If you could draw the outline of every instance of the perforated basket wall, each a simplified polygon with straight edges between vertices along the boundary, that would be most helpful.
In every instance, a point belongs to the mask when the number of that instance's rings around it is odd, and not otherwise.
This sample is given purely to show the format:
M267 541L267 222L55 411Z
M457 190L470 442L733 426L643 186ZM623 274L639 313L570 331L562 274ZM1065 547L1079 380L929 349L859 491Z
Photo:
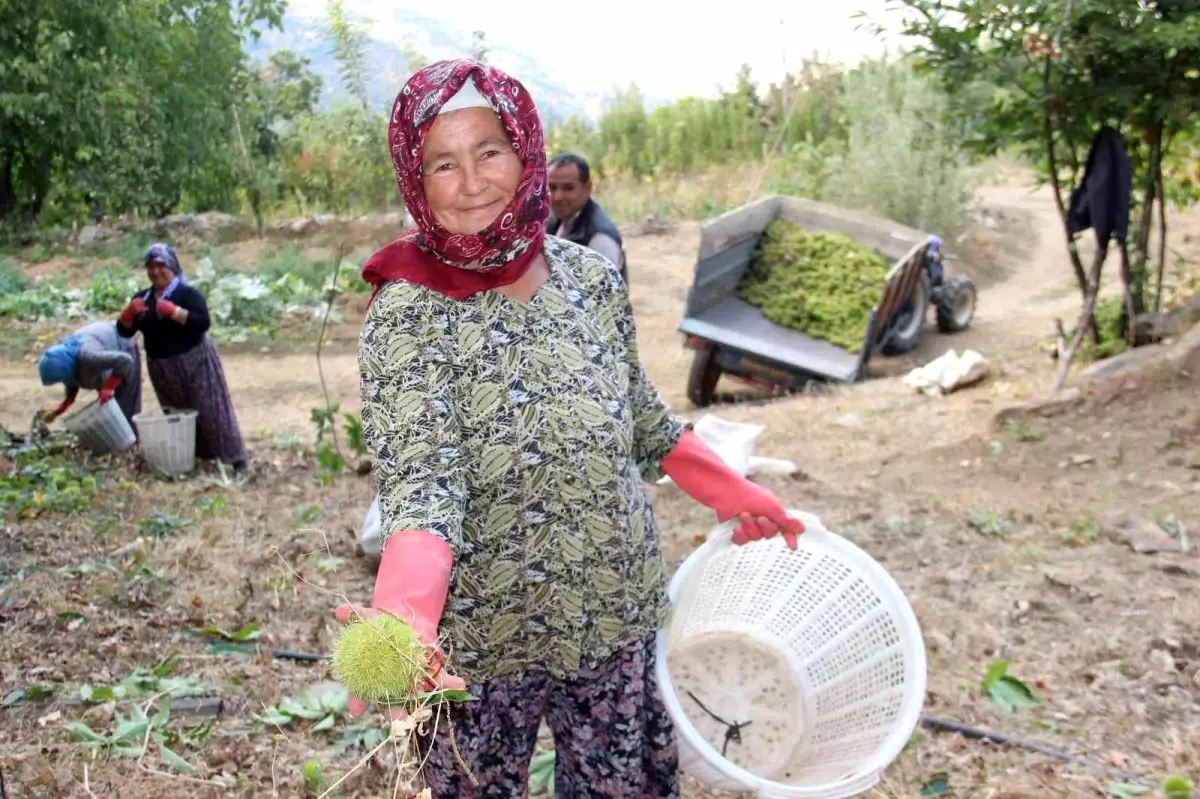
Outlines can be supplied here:
M683 768L712 786L732 790L756 790L763 796L844 799L871 788L903 747L918 722L925 692L926 662L920 627L902 590L877 562L849 541L825 530L816 517L795 511L808 528L794 552L779 537L745 546L730 544L732 524L715 530L707 543L688 558L672 580L673 620L659 640L659 673L667 706L680 730ZM671 670L670 655L729 635L744 635L773 650L784 695L798 694L800 709L786 737L790 750L754 761L772 764L756 775L732 763L698 733L685 708L695 714L696 697L676 695ZM726 675L712 681L710 702L721 702L753 719L755 697L748 695Z
M133 430L117 402L113 400L103 404L96 400L63 419L64 426L78 437L81 445L98 455L119 452L129 449L137 441Z
M195 467L195 428L197 412L193 410L164 409L163 414L138 414L134 418L140 432L140 446L143 456L151 467L167 476L175 476L191 472Z

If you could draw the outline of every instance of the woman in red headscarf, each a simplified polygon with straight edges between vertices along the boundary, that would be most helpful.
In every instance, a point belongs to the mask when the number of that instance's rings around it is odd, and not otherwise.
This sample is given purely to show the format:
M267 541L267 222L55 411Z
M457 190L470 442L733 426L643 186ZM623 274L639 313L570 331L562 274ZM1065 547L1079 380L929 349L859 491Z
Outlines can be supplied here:
M644 483L665 475L724 520L739 517L738 543L782 533L793 547L803 528L770 492L729 469L667 406L641 367L628 293L616 267L590 249L543 234L548 208L545 153L541 123L528 91L514 78L476 61L461 59L434 63L411 77L394 102L388 137L399 186L417 228L370 257L363 276L376 287L361 333L359 356L364 430L375 456L384 543L372 606L408 619L429 644L453 653L442 686L467 686L479 701L456 707L452 721L456 744L478 785L459 766L445 728L429 742L424 775L435 797L521 797L541 720L547 718L558 752L556 786L562 796L669 797L677 795L675 737L655 680L654 637L669 613L659 536ZM339 608L343 621L355 610Z

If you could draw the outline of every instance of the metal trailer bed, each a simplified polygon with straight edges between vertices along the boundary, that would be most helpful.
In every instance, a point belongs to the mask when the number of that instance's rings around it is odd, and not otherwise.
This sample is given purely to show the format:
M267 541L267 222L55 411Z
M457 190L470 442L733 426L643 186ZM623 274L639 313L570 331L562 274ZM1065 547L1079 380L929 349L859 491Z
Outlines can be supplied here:
M703 226L699 255L680 328L688 346L696 351L688 387L689 398L700 408L710 404L717 380L724 373L779 393L800 388L813 379L853 382L865 377L869 358L886 349L896 334L919 336L929 289L922 276L931 236L891 221L813 201L778 195L761 199L719 216ZM764 230L779 217L809 230L845 233L894 262L872 315L859 354L773 323L737 295L738 286ZM905 302L922 290L926 292L916 318L897 325ZM915 323L915 332L905 326Z

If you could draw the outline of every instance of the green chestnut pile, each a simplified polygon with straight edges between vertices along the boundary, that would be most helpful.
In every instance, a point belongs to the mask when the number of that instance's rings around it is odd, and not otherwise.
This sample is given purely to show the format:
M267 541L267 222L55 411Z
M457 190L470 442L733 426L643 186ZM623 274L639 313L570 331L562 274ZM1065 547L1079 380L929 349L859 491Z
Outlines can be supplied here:
M872 249L843 234L810 231L783 220L776 220L768 226L739 286L739 297L761 310L765 318L775 324L798 331L857 353L863 345L871 312L880 298L890 266L887 260Z

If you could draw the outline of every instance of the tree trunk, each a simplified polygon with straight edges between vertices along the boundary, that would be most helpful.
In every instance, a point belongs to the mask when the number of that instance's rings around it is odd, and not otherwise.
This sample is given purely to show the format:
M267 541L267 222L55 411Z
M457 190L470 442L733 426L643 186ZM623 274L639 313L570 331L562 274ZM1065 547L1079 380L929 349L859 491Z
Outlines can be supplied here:
M1157 266L1154 308L1155 312L1160 312L1162 308L1163 285L1167 247L1167 225L1161 163L1161 158L1156 173L1156 193L1158 200L1159 235L1158 260Z
M1128 244L1126 240L1118 240L1121 261L1120 268L1124 291L1125 319L1125 333L1128 344L1131 348L1136 346L1136 337L1137 321L1142 310L1140 306L1140 293L1135 296L1135 288L1131 269Z
M1087 277L1070 233L1068 223L1068 213L1063 198L1058 171L1058 164L1055 150L1054 127L1051 105L1054 101L1049 92L1050 62L1047 58L1044 74L1045 104L1043 124L1044 142L1048 163L1048 169L1055 202L1062 223L1070 260L1082 297L1086 298L1089 290Z
M14 212L17 202L13 180L14 153L7 148L0 159L0 220L5 220Z
M1164 122L1158 121L1150 131L1150 151L1140 216L1135 237L1133 261L1137 268L1134 277L1134 298L1135 306L1139 312L1144 308L1144 294L1149 278L1149 249L1150 235L1153 222L1153 209L1158 187L1158 174L1161 168Z
M28 223L33 224L40 215L51 187L52 169L52 164L49 158L45 156L39 156L34 164L33 177L33 192L22 208L22 213Z
M1060 358L1059 368L1054 385L1054 391L1059 391L1064 386L1071 362L1084 336L1090 328L1094 331L1094 312L1099 292L1101 271L1107 254L1106 249L1097 248L1092 264L1088 290L1085 297L1084 307L1079 320L1073 333L1071 342L1064 357Z

